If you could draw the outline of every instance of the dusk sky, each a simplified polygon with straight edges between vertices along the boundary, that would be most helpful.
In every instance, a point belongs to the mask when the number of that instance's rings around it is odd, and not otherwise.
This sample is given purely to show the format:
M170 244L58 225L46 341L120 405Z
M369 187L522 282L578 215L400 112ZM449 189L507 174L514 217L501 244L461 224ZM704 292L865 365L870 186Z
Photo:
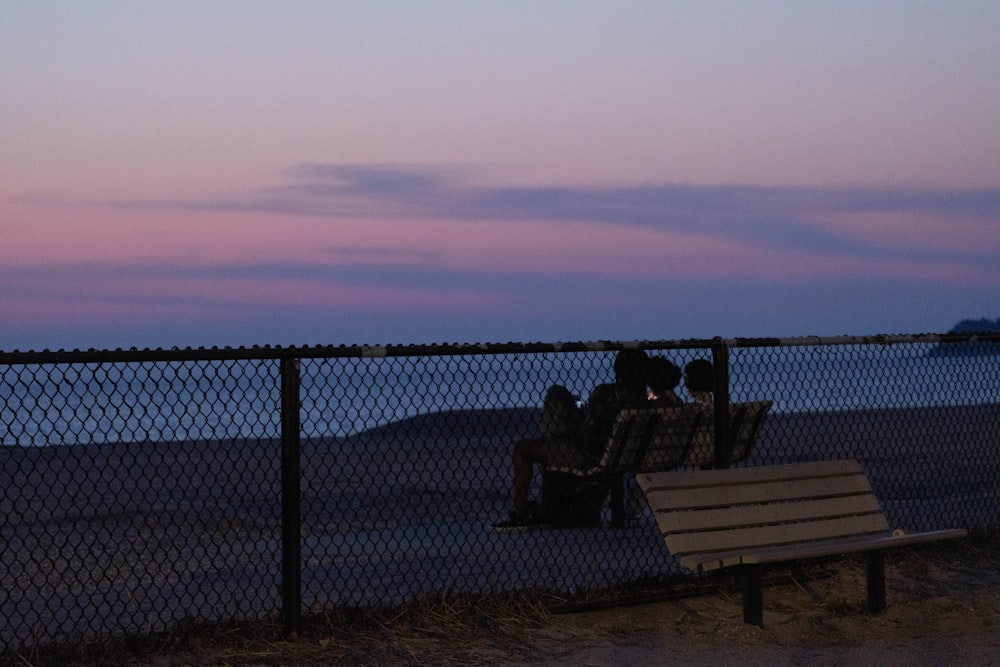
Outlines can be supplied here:
M944 332L964 318L1000 318L1000 1L900 1L394 2L69 2L0 0L0 350L142 347L614 340Z

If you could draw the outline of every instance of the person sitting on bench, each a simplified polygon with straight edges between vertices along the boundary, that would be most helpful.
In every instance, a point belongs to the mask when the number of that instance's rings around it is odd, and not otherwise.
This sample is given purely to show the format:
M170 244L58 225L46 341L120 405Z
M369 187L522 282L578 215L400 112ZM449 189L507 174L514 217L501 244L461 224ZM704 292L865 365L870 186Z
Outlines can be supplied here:
M651 406L660 407L670 407L682 405L683 401L676 395L676 389L680 383L682 376L681 368L665 357L651 357L648 362L647 381L650 392L649 400Z
M714 370L711 362L704 359L697 359L688 363L684 369L684 386L696 404L704 405L710 408L713 406Z
M514 508L509 519L495 525L496 528L518 528L544 522L544 517L533 511L529 498L534 464L572 467L585 469L595 464L601 450L608 438L619 411L624 408L640 408L648 405L646 387L648 357L642 349L626 348L619 351L614 364L616 382L596 386L584 408L579 433L575 436L538 437L522 439L515 444L513 456L514 478Z

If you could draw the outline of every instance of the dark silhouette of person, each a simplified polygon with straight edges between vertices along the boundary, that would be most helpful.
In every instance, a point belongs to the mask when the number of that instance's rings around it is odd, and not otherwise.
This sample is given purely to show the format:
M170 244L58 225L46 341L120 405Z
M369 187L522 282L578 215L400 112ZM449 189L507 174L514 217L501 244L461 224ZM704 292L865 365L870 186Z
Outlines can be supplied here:
M688 363L684 369L684 384L686 389L696 403L709 407L713 407L714 370L711 362L704 359L697 359Z
M544 516L533 513L529 498L534 464L585 470L596 464L606 443L619 411L624 408L639 408L648 405L646 387L647 356L644 350L626 347L617 354L614 366L616 379L614 383L602 384L594 388L583 410L579 434L568 437L538 437L522 439L515 444L513 456L514 478L514 508L509 519L497 524L496 528L519 528L544 521Z
M677 396L676 389L682 380L682 372L680 367L665 357L651 357L648 362L647 382L650 392L649 400L653 406L662 407L680 406L684 402Z

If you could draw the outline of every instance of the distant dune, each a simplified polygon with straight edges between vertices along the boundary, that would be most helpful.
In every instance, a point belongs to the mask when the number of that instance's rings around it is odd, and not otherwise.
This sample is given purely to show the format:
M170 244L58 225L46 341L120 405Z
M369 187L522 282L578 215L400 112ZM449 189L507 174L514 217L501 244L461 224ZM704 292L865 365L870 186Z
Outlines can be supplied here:
M1000 318L994 321L985 318L973 320L969 319L963 320L950 330L950 333L1000 333Z
M974 357L996 355L1000 355L1000 342L986 341L978 341L974 343L941 343L935 346L928 354L937 357ZM962 320L947 333L964 335L977 334L1000 334L1000 319L994 321L985 318L976 320L970 319Z

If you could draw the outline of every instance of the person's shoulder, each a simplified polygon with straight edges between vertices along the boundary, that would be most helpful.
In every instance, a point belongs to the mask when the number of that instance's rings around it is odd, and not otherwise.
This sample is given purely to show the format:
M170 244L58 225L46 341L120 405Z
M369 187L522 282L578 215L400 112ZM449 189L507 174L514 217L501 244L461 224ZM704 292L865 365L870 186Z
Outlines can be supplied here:
M587 398L585 406L586 414L591 417L596 413L603 413L608 407L614 403L614 395L611 389L612 385L606 385L602 384L595 387L591 390Z
M644 407L647 403L647 396L644 388L631 388L618 383L601 384L592 391L590 399L590 404L600 404L609 406L628 407Z
M613 383L606 383L595 386L591 393L591 396L606 395L612 395L616 392L617 384Z

